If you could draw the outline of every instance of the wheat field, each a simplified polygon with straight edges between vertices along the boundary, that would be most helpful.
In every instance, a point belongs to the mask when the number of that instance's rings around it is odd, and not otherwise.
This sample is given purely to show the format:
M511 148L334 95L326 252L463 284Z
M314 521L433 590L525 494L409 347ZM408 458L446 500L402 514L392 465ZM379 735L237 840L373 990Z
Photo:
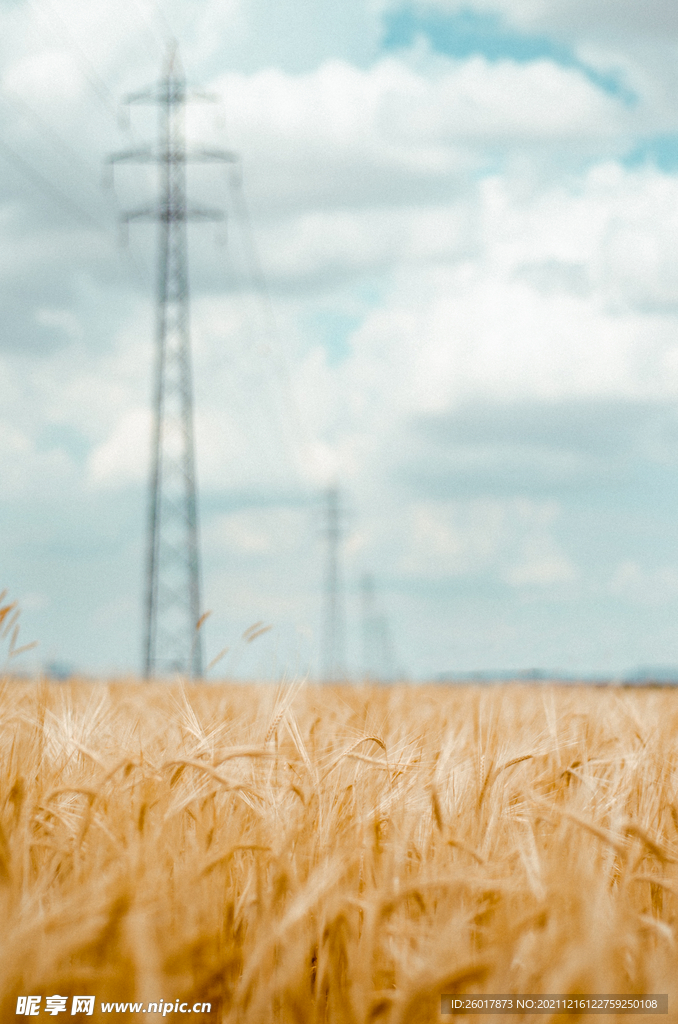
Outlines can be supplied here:
M96 995L95 1020L102 1000L206 1000L212 1008L198 1020L237 1022L408 1024L455 1019L440 1014L440 993L669 993L669 1018L678 1006L678 693L548 686L317 687L304 685L30 683L7 679L1 689L0 897L3 926L0 983L1 1021L14 1020L19 995Z

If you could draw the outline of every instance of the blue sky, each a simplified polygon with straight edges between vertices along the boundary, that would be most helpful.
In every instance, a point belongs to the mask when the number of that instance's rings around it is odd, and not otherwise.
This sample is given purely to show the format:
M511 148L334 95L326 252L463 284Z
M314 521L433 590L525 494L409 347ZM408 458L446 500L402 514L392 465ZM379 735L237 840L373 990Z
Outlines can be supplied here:
M467 8L452 12L429 7L406 5L384 11L381 45L386 50L409 50L419 39L424 40L435 52L460 60L479 54L492 61L507 60L524 63L542 59L551 60L565 66L584 67L571 48L547 36L513 29L497 12L488 11L480 12Z
M153 333L154 236L151 227L133 226L127 247L118 245L118 212L153 195L155 179L141 169L120 168L113 190L100 188L105 157L154 135L153 113L134 108L129 128L119 121L119 99L158 78L169 36L177 38L188 79L219 94L221 103L190 110L189 137L242 153L246 195L271 305L254 289L247 239L225 176L203 168L189 179L194 201L225 206L228 216L225 247L211 228L191 228L190 245L196 407L207 658L230 648L213 673L276 678L283 672L319 671L323 588L323 489L338 480L344 509L343 579L349 668L357 675L364 666L361 579L374 577L374 621L387 622L394 654L374 640L373 672L394 661L414 679L485 669L553 668L569 675L623 673L641 665L678 665L678 273L678 15L669 3L497 0L421 3L237 0L214 6L199 0L124 0L124 16L101 1L0 3L0 285L4 326L0 346L0 582L22 604L22 637L40 643L22 662L28 671L55 661L94 674L138 671ZM260 619L273 628L252 645L241 634Z

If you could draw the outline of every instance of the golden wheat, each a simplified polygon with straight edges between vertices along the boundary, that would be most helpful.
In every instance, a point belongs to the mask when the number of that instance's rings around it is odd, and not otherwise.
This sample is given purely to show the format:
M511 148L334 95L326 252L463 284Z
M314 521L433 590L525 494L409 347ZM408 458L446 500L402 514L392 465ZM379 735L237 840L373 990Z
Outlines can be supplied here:
M678 903L678 695L672 692L548 687L397 687L368 689L223 685L28 683L7 680L1 689L0 910L4 922L0 963L1 1020L14 1020L18 995L91 994L102 1000L210 1001L210 1020L226 1022L389 1024L441 1021L440 993L669 993L669 1019L678 1005L676 922Z

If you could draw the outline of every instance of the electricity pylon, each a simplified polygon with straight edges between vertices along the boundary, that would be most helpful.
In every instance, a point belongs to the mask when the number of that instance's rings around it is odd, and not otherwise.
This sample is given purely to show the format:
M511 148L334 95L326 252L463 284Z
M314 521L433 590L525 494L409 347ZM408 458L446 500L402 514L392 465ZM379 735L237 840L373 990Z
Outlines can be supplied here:
M327 682L337 682L346 678L346 670L344 652L344 643L345 633L341 581L340 558L341 536L339 494L337 487L333 486L327 490L326 525L327 555L325 585L325 613L323 647L323 679Z
M364 573L361 583L362 605L362 630L363 652L363 677L366 682L376 678L376 669L374 653L375 627L376 618L375 605L375 591L373 577L368 573Z
M234 162L238 157L227 151L200 149L187 153L184 132L184 107L189 100L213 100L212 96L188 90L175 47L168 54L164 76L153 88L128 96L126 103L152 103L159 107L158 148L149 147L117 153L108 159L111 164L123 162L152 163L159 165L160 191L157 203L124 213L121 221L154 220L159 224L158 247L155 372L144 608L143 672L145 677L178 672L196 677L202 676L201 607L201 588L196 485L192 379L189 328L189 299L187 227L188 220L214 221L224 219L223 211L186 205L186 162Z
M377 599L374 578L367 572L362 578L361 585L362 599L363 637L363 673L366 681L387 681L396 675L394 649L388 619L381 604Z

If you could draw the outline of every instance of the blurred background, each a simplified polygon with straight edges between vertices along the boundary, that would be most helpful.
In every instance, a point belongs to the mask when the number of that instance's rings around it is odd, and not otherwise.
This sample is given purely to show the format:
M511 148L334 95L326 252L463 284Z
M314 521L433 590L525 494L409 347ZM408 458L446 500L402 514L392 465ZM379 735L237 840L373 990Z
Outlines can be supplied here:
M189 227L192 342L203 586L205 663L228 649L209 675L251 678L323 672L329 524L328 488L336 488L336 644L346 674L426 679L533 669L572 677L678 671L678 10L661 0L444 0L404 3L386 0L118 0L0 0L0 581L22 605L22 639L40 641L15 667L111 674L139 672L152 386L157 228L133 224L125 245L118 228L120 212L157 196L157 167L117 167L113 188L101 179L107 155L155 138L158 111L120 101L160 78L170 40L176 39L188 83L217 94L220 102L187 106L187 142L236 150L242 158L242 194L224 168L190 168L190 199L227 210L227 224Z

